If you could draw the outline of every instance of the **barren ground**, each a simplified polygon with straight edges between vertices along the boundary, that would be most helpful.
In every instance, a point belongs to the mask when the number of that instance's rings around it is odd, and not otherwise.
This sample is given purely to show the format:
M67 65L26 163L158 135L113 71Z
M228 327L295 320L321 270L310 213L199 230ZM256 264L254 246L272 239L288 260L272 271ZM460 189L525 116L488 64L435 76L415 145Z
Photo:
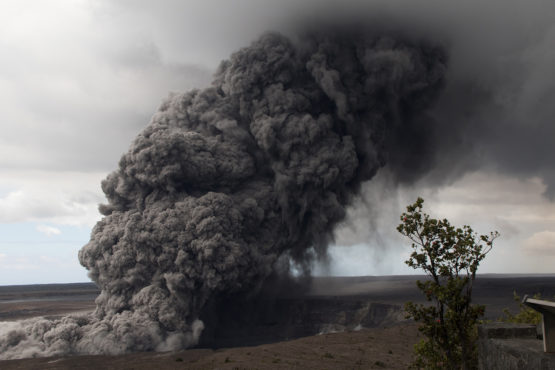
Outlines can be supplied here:
M406 369L412 359L413 345L422 338L414 323L405 323L387 328L382 327L339 333L319 335L255 346L218 349L194 349L170 353L138 353L116 356L73 356L0 361L0 369L196 369L357 369L380 368ZM58 316L73 312L91 311L94 307L94 299L99 290L92 284L62 284L58 285L48 285L0 287L0 321L11 321L38 316ZM309 296L336 300L356 296L377 302L401 305L408 300L421 301L422 297L415 286L416 276L386 276L382 277L315 278ZM511 297L514 289L521 295L539 293L545 298L552 298L555 294L555 275L483 275L478 277L474 291L474 302L486 305L486 318L497 319L505 306L515 312L518 306Z
M196 349L177 352L155 353L138 353L116 356L77 356L1 361L0 366L3 370L22 369L131 369L139 370L154 369L371 369L375 368L406 369L411 362L413 345L420 339L416 324L406 324L388 328L363 329L359 331L318 335L294 340L252 347L245 347L216 350L204 349Z

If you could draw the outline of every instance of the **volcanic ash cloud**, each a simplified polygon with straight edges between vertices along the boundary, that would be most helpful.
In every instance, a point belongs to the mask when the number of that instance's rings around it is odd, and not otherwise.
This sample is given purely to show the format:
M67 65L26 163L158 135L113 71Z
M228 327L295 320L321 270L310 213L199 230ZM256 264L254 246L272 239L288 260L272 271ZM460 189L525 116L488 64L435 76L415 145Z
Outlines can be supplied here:
M143 350L171 350L196 345L204 324L198 320L208 301L233 294L254 292L283 259L307 271L311 259L324 256L335 225L345 218L345 209L364 182L389 162L392 168L418 168L423 158L407 145L401 145L409 134L416 140L426 139L420 132L434 124L425 114L442 88L447 57L440 46L392 32L329 30L325 32L308 32L294 41L278 34L266 34L222 63L211 87L169 97L119 162L119 168L101 183L109 203L100 207L104 218L94 227L90 242L79 252L79 259L101 290L95 313L87 317L69 316L56 321L37 319L16 323L0 334L1 359L74 353L118 353Z

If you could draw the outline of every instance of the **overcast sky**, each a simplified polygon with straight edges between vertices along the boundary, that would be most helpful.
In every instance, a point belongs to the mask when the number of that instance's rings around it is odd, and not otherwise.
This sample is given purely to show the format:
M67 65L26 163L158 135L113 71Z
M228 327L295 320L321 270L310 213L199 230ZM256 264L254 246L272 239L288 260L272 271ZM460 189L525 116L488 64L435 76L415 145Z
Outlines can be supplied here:
M105 200L99 182L116 167L120 157L169 92L207 86L218 63L240 46L246 46L267 28L287 33L306 14L369 14L385 10L383 5L362 6L354 2L292 1L248 0L226 1L115 1L55 0L45 1L3 0L0 5L0 99L2 106L0 145L0 285L14 284L87 281L86 270L78 264L77 251L87 242L92 227L100 217L96 207ZM444 2L389 1L387 10L397 21L430 25L436 36L451 40L451 69L445 95L437 111L437 117L454 121L472 119L475 134L462 136L458 158L437 159L437 166L453 170L433 172L417 183L391 187L384 172L367 184L344 225L337 231L336 245L330 248L331 266L316 266L315 273L341 275L397 274L414 273L403 264L409 253L408 243L395 233L400 212L419 195L424 196L427 211L438 217L446 217L456 224L470 224L480 233L498 230L502 236L482 266L480 272L551 273L555 264L555 205L553 199L555 180L554 122L555 8L553 1L504 1L458 3L456 8ZM469 86L463 96L461 86Z

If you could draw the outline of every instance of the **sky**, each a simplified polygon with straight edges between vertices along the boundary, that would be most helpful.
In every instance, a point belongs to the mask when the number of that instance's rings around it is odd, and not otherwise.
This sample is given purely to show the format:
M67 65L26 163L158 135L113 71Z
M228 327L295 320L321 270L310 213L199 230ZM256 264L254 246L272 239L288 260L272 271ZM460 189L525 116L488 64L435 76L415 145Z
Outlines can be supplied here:
M426 211L437 217L446 217L455 225L469 224L481 234L497 229L501 234L479 271L483 273L551 273L555 264L555 151L552 144L555 134L555 78L551 75L555 59L555 6L552 1L470 1L459 4L455 2L421 1L360 2L239 0L233 1L166 1L4 0L0 5L0 95L2 106L0 145L0 285L88 281L86 270L78 263L77 252L89 239L91 229L100 218L97 206L105 201L99 182L117 167L119 159L168 94L207 86L220 61L267 29L288 33L308 15L325 17L374 16L386 13L400 22L449 41L451 55L447 86L434 114L445 123L445 144L451 154L436 158L427 175L416 181L392 185L385 169L367 184L336 234L335 244L330 247L331 264L315 266L315 274L348 275L380 275L416 273L403 264L410 252L409 244L395 230L404 207L422 195Z

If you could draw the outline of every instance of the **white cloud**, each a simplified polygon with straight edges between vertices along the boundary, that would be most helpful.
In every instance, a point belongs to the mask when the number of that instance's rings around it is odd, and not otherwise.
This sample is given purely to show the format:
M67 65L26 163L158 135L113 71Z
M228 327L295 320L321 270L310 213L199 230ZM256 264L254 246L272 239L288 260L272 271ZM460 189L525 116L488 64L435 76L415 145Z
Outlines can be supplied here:
M3 255L0 259L0 282L8 281L8 276L3 276L4 274L13 273L17 271L31 271L39 269L39 265L34 260L33 262L31 257L18 257Z
M362 270L360 261L365 261L368 273L377 274L385 273L402 274L407 272L402 253L410 250L410 244L396 230L400 214L421 195L425 200L424 211L437 218L447 218L454 226L468 224L481 235L497 229L502 236L495 241L493 249L480 267L480 273L495 272L548 272L552 270L553 259L546 256L555 257L555 240L549 244L551 235L544 230L555 230L555 203L547 201L543 195L546 186L538 178L518 179L490 172L472 172L449 185L438 189L419 186L396 189L387 185L387 181L379 175L363 187L362 198L354 202L354 206L348 210L348 218L336 231L336 244L344 247L332 249L332 264L329 272L337 274L355 274ZM356 244L366 244L366 249ZM522 248L527 242L528 248Z
M56 171L33 171L23 169L19 170L4 170L0 182L0 187L7 190L0 194L0 223L33 222L48 223L62 225L76 225L93 226L100 217L98 210L98 204L105 201L100 185L101 181L106 175L105 173L72 172Z
M424 186L404 187L398 188L387 183L387 179L380 173L363 187L361 197L348 209L346 221L335 232L337 244L345 246L366 243L370 240L375 244L396 245L400 241L396 227L401 213L421 195L425 200L425 212L437 218L447 218L453 224L459 226L467 224L473 227L477 232L482 233L497 230L501 232L503 240L529 236L535 232L555 227L555 203L547 201L543 195L546 187L538 177L522 180L499 174L478 171L468 174L451 184L438 189Z
M524 248L527 253L535 255L544 256L555 256L555 231L550 231L546 230L541 232L536 233L531 236L524 241Z
M52 283L72 282L89 281L84 268L77 262L76 257L77 251L73 248L66 248L60 253L46 256L38 254L33 254L26 251L25 255L21 254L0 254L0 281L2 285L21 284Z
M42 225L38 225L36 229L40 232L44 234L49 237L55 235L59 235L62 233L61 230L55 227L51 226L44 225L40 224Z
M486 232L497 228L502 234L503 239L515 237L519 234L530 235L535 232L551 228L555 223L555 203L547 200L543 194L546 188L545 184L537 177L522 179L484 171L467 174L453 184L429 193L429 201L426 205L432 214L451 219L457 224L484 225L476 230L480 232Z
M40 3L8 2L0 4L0 52L3 56L0 71L0 99L5 103L0 128L4 134L0 139L0 168L21 168L69 170L109 170L116 167L120 154L125 151L133 137L145 126L161 101L171 91L186 91L194 87L206 86L210 79L211 69L189 64L187 60L167 62L164 53L145 30L125 21L134 22L132 7L127 16L113 13L109 2L103 4L105 11L94 6L87 1L54 0L47 5Z

